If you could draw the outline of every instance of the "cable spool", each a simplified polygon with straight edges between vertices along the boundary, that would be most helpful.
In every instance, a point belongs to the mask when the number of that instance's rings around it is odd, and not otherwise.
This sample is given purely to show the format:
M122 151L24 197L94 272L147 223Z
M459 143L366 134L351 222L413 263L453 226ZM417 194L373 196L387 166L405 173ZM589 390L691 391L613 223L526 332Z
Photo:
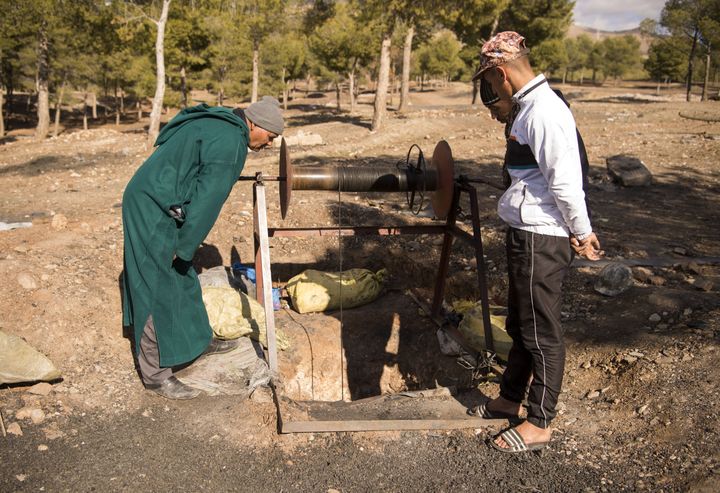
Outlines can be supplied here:
M420 193L431 192L431 202L435 216L440 219L446 218L451 206L454 184L454 163L450 147L446 141L440 141L436 146L429 167L425 166L420 148L414 144L408 153L407 166L403 168L387 169L357 167L353 168L326 166L313 166L293 167L284 138L281 142L279 169L281 217L285 219L289 210L293 190L305 190L351 192L408 192L410 208L413 208L415 194ZM415 147L421 152L416 166L410 166L410 154Z

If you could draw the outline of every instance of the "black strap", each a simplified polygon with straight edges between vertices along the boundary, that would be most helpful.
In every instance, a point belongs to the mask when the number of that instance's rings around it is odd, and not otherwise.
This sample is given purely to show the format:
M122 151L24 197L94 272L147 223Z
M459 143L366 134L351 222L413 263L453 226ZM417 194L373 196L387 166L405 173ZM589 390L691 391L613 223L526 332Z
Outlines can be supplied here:
M543 79L532 86L515 98L517 100L521 100L531 92L543 84L547 83L547 79Z

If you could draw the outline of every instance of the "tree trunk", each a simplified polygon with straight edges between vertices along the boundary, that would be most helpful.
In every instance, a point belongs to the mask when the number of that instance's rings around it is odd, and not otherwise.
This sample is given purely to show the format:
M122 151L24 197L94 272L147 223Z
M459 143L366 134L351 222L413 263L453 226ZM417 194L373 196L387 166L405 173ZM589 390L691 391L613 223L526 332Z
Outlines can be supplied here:
M373 131L379 130L382 126L383 120L385 116L390 64L391 32L386 32L383 36L381 45L380 64L378 74L377 84L375 94L374 110L373 115L371 129Z
M350 106L350 110L351 114L354 113L356 107L355 82L355 67L353 64L353 68L348 74L349 84Z
M117 83L117 79L115 82L114 100L115 106L115 125L119 127L120 121L120 112L119 95L119 91Z
M169 7L171 0L163 0L162 12L160 18L157 22L157 32L155 49L156 59L156 90L153 100L148 133L148 142L151 147L154 143L158 136L165 89L164 39L165 29L167 20Z
M566 83L567 78L568 74L568 70L566 69L563 74L562 84L565 85Z
M696 27L695 29L691 49L688 61L688 69L686 79L686 100L688 103L691 99L692 78L693 66L693 61L695 54L699 32L699 31Z
M93 93L90 93L92 98L92 117L94 120L97 119L97 97L95 92L91 92Z
M0 86L0 138L2 138L5 134L4 114L3 107L3 88L1 84Z
M86 93L84 94L83 105L83 128L84 130L88 130L87 111L88 106L87 101L88 94Z
M222 86L221 85L218 95L218 105L221 106L223 105L224 99L224 90Z
M59 128L61 109L64 96L64 90L65 92L67 78L64 77L58 96L56 103L55 114L54 126L53 133L53 137L57 137L59 133Z
M283 108L286 112L287 110L287 101L288 85L288 81L285 80L286 69L284 66L282 69L281 79L283 84L282 96Z
M498 12L494 19L489 37L490 38L492 38L495 34L497 30L502 12L502 11L503 10L499 11Z
M340 83L338 79L337 78L335 82L336 102L336 109L337 113L341 113L341 96Z
M711 52L711 46L710 41L708 41L706 57L705 70L705 74L702 93L701 101L707 101L707 91L709 83L710 74Z
M412 43L415 31L414 26L410 26L406 34L403 51L403 61L402 72L401 89L400 102L398 110L404 112L411 103L409 100L409 89L410 77L411 61Z
M185 67L181 67L180 71L181 85L182 100L181 101L182 108L186 108L188 99L187 96L186 73Z
M38 95L37 111L38 121L35 133L35 140L43 140L48 134L50 121L49 110L49 91L48 87L49 71L49 44L47 32L47 22L42 20L39 32L38 59L38 67L36 87Z
M252 82L251 103L257 102L258 96L259 74L259 46L255 45L253 51L253 66L252 68L253 72L252 77Z

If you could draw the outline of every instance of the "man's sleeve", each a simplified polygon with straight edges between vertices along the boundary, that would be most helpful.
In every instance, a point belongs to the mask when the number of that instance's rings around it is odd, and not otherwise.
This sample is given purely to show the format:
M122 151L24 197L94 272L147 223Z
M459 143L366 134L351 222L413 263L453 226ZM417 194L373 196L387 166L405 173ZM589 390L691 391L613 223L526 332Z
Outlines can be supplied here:
M176 256L184 260L192 260L196 250L207 235L217 219L222 207L238 177L236 169L233 162L211 162L201 164L195 187L191 194L190 199L184 209L186 217L185 221L179 231L176 252Z
M548 188L554 199L571 233L578 235L585 235L591 233L592 229L586 208L580 159L579 154L576 127L569 121L573 118L545 118L541 117L536 119L529 125L528 136L528 142L538 163L540 170L548 182Z

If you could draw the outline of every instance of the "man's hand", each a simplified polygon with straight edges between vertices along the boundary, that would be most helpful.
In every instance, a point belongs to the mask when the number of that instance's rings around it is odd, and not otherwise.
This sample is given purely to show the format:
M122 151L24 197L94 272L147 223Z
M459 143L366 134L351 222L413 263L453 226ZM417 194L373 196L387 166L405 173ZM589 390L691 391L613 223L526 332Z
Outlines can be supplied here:
M600 248L601 248L599 241L595 233L591 233L587 238L580 240L573 236L570 237L570 242L573 249L577 255L587 258L589 260L599 260L604 253Z

